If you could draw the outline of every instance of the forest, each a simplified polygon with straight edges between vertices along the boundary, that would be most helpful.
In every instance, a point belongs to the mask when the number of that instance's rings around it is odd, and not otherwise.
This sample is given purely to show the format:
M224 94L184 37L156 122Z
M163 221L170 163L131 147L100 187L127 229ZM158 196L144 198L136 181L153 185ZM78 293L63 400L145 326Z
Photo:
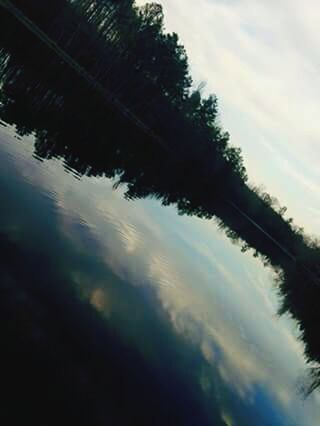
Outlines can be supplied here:
M250 184L240 149L232 145L229 134L222 129L219 120L218 100L215 95L203 97L201 85L195 88L189 70L187 54L176 33L165 32L162 6L154 2L138 8L132 0L59 0L47 3L36 0L2 0L0 19L1 36L0 53L0 118L6 122L15 125L20 135L35 134L35 154L42 159L57 157L64 159L66 167L76 170L79 175L104 176L114 179L114 186L125 185L127 199L151 197L159 200L165 205L175 205L179 214L186 214L215 220L228 237L244 251L250 250L264 263L273 267L276 272L278 289L282 299L282 307L279 314L289 313L298 323L308 360L312 366L310 383L305 392L310 392L320 385L320 344L316 328L320 318L318 303L320 295L320 243L309 237L286 216L286 209L271 195Z

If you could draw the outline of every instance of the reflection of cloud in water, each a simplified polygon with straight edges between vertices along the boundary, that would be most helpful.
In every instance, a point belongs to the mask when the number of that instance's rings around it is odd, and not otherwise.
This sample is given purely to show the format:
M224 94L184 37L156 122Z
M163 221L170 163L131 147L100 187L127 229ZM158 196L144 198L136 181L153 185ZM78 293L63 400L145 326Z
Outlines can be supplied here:
M119 221L118 226L119 234L122 240L125 247L125 250L129 253L133 253L138 247L141 242L141 237L138 232L134 225L130 223L120 222Z
M211 364L215 359L214 350L211 343L208 339L202 341L200 346L202 354L207 361L207 362Z
M166 226L160 223L157 215L153 215L156 202L141 201L129 204L111 189L111 184L106 181L85 178L79 182L55 171L55 184L51 183L48 171L53 163L48 161L45 168L37 167L34 176L27 167L29 180L53 194L61 213L59 217L61 228L82 253L92 253L108 266L117 276L143 288L150 285L155 289L159 302L171 321L173 329L197 345L204 360L212 367L212 374L204 371L199 378L203 390L209 391L214 380L213 371L218 371L223 381L246 401L253 401L256 385L262 386L282 407L296 415L301 407L293 389L294 383L299 373L305 368L301 346L294 337L285 321L274 318L276 309L274 297L270 296L270 278L258 262L247 255L240 254L238 248L231 246L222 235L217 233L212 223L186 218L177 218L172 209L165 210ZM111 312L111 300L107 287L102 280L92 280L91 276L75 269L72 273L73 280L96 310L109 316ZM225 414L225 424L232 425L232 417ZM301 424L312 424L312 419L308 422L305 418ZM112 310L118 308L112 302ZM170 238L173 231L176 239ZM53 170L58 166L54 163Z
M92 291L90 295L90 301L91 305L93 305L97 311L102 312L107 315L111 315L111 304L109 299L107 296L106 291L101 288L97 288L93 290Z
M149 275L150 282L154 282L161 286L174 288L178 288L181 278L177 272L174 268L170 263L169 259L165 256L161 254L155 255L151 254L149 261Z
M273 301L265 289L269 284L263 271L257 269L256 260L240 274L236 275L226 266L234 262L248 264L248 257L241 254L241 259L233 258L237 248L232 248L228 264L216 250L211 250L210 244L204 245L187 238L186 229L180 229L191 252L197 251L206 262L199 265L189 259L184 250L180 250L178 237L174 246L168 245L166 231L154 222L144 207L145 202L141 201L134 203L134 209L128 210L126 202L104 188L103 194L95 194L96 199L95 204L99 206L100 218L92 209L88 209L86 219L92 226L93 230L106 228L106 233L99 239L109 249L104 259L117 275L137 285L151 285L157 292L158 298L171 321L174 329L199 347L203 357L220 376L225 383L247 402L253 403L256 385L263 385L284 408L290 407L296 398L293 387L297 371L303 367L303 361L296 341L285 328L271 317L275 312ZM210 234L206 236L206 227L202 222L198 229L203 229L197 240L214 240L214 233L210 224ZM211 389L213 377L202 375L199 380L204 390ZM230 244L219 234L218 240L219 245ZM94 297L102 309L102 304L99 291ZM286 366L283 365L285 357L289 357ZM108 229L102 222L108 220ZM172 226L179 225L177 219ZM230 415L227 420L232 424Z
M236 424L233 421L233 420L230 414L224 413L223 412L222 417L223 420L226 424L226 426L233 426Z

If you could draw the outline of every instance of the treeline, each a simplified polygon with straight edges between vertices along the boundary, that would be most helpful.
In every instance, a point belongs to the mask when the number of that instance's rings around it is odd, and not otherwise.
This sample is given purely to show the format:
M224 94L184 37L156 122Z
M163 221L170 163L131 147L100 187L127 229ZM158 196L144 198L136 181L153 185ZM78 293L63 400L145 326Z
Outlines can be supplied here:
M188 67L187 55L176 34L168 34L164 31L162 7L154 2L138 9L132 1L90 0L71 1L61 0L47 4L38 0L15 0L14 4L96 79L159 136L165 145L159 144L131 122L127 122L119 110L110 104L57 56L53 54L42 42L19 23L12 14L3 10L0 17L1 37L1 84L0 113L3 120L16 125L20 134L35 133L36 138L35 149L37 155L46 158L57 156L63 158L67 166L81 174L105 176L115 179L115 185L125 184L127 198L155 197L165 205L174 204L180 213L209 218L216 218L229 237L245 251L250 249L266 263L272 265L278 273L279 288L283 301L282 312L289 312L298 320L306 349L306 353L311 361L320 362L320 342L317 336L317 327L320 317L317 305L320 295L319 263L320 255L319 245L305 236L303 230L294 226L292 220L284 217L286 210L270 195L248 185L240 150L229 145L229 135L219 126L217 100L215 96L201 97L201 88L193 89Z

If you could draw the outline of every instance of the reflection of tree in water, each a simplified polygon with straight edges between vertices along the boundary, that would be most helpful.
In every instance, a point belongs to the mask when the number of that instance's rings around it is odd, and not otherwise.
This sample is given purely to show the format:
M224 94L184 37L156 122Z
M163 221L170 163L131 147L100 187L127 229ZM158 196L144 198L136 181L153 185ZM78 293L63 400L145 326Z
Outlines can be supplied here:
M106 102L101 95L81 79L74 70L67 66L9 14L1 14L2 44L2 68L1 117L8 122L16 124L19 134L36 133L35 152L41 158L62 157L66 165L84 175L113 177L118 184L127 184L126 198L155 197L165 205L174 204L180 213L209 218L216 217L230 239L241 244L243 252L250 249L266 263L271 264L278 272L279 290L283 299L282 312L289 312L298 322L309 361L320 362L320 345L316 329L319 318L317 303L319 299L319 245L305 237L302 231L283 217L285 210L270 195L248 186L240 151L229 144L228 135L220 129L217 119L217 102L214 96L203 99L200 89L192 91L186 53L175 34L165 34L163 27L163 14L160 5L152 4L139 9L134 7L131 1L114 2L110 0L95 2L87 0L71 1L60 0L49 7L35 0L27 3L15 0L16 4L104 87L111 91L166 143L165 147L156 143L143 131L124 119L121 112ZM315 369L311 389L319 384L319 372Z

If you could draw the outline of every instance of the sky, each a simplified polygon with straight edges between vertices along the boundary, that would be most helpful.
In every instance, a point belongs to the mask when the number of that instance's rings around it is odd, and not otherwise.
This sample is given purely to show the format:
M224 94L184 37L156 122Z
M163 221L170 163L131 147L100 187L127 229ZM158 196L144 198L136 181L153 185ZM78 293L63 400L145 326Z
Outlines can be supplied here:
M319 55L320 41L319 25L320 19L320 4L315 0L158 0L164 7L166 31L177 32L188 53L191 73L195 83L206 82L204 94L216 93L220 107L220 120L223 126L231 135L231 144L241 147L251 183L264 186L267 191L278 198L281 204L288 207L287 215L292 218L310 234L320 236L320 122L318 118L320 91ZM137 5L145 4L145 0L137 0Z

